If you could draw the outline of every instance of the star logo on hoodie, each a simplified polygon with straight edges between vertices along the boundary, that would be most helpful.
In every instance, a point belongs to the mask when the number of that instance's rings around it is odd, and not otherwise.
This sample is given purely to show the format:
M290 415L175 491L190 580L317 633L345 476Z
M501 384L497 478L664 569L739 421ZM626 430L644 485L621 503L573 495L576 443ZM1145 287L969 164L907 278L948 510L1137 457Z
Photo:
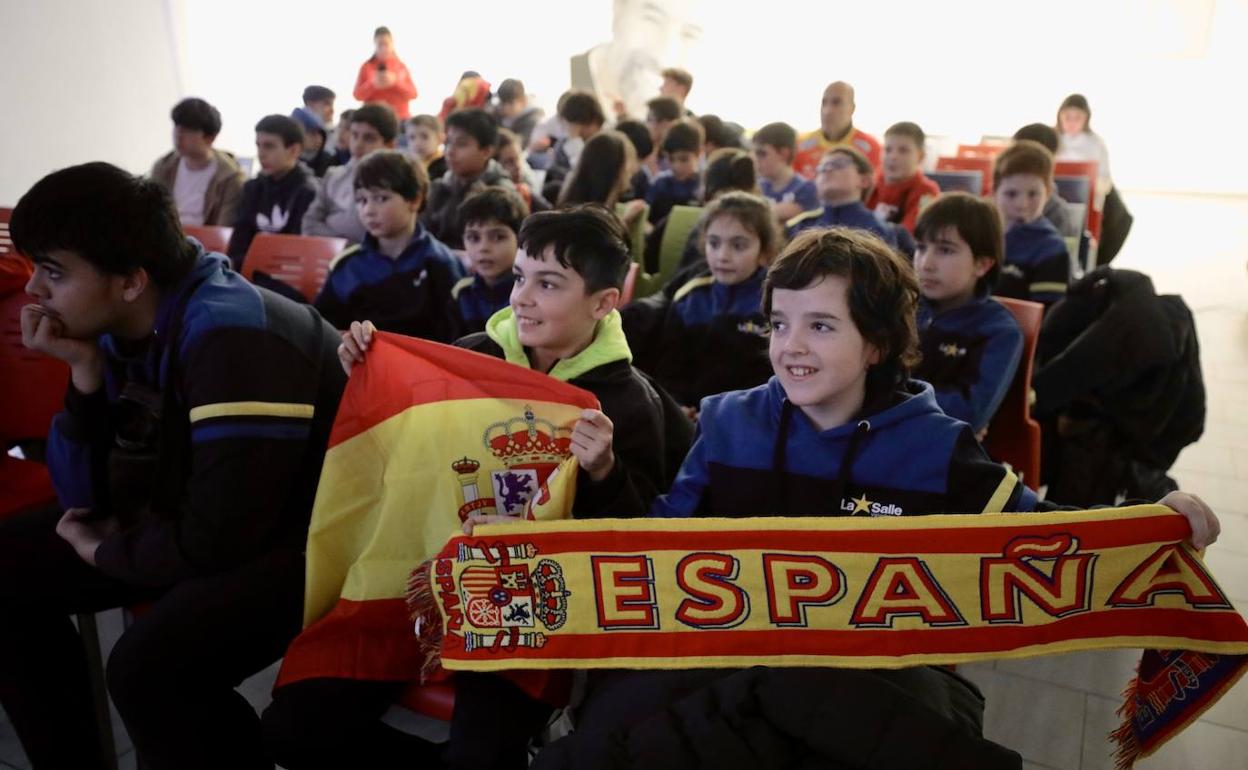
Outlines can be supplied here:
M263 213L257 213L256 218L257 229L263 232L276 233L280 232L286 227L290 216L289 212L283 211L279 205L275 204L270 215L267 216Z
M851 498L854 505L852 515L856 515L860 512L869 513L872 503L863 492L863 494L860 498Z

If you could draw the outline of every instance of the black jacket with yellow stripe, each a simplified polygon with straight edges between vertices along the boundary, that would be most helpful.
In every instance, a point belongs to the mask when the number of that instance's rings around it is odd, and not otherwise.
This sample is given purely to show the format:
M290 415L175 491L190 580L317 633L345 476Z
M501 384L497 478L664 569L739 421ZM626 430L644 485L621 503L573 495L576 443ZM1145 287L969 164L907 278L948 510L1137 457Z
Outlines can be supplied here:
M161 294L154 333L144 341L125 341L107 335L99 341L105 357L105 385L91 395L69 388L65 410L55 418L49 441L48 462L62 506L91 508L101 515L116 515L124 524L123 530L105 539L96 552L97 567L107 575L132 585L166 587L189 578L230 570L277 548L302 548L330 431L346 379L335 354L340 337L313 309L253 285L231 270L226 256L201 252L191 273L178 285Z

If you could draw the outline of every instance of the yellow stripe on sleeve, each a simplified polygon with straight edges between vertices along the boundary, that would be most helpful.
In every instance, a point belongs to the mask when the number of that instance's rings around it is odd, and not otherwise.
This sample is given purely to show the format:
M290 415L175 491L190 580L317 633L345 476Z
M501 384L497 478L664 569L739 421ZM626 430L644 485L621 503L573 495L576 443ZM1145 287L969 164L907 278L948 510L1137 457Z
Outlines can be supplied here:
M995 513L1002 512L1005 506L1008 502L1018 482L1017 476L1009 469L1005 468L1003 477L998 487L983 510L984 513Z
M208 404L195 407L190 410L189 417L191 424L201 420L223 417L260 416L310 419L314 414L314 405L310 404L254 401L241 401Z

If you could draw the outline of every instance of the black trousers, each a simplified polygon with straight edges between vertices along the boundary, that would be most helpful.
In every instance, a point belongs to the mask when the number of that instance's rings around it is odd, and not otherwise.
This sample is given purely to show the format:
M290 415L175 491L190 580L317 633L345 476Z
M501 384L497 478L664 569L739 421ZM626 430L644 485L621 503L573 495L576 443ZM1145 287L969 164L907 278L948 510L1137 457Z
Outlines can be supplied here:
M492 674L461 672L455 678L456 692L449 744L444 748L387 726L379 720L399 696L406 683L334 679L312 679L286 685L275 693L274 701L263 714L264 735L274 760L289 770L336 770L340 768L453 768L457 770L524 770L528 765L527 747L531 738L543 728L553 708L530 697L510 681Z
M120 637L107 661L106 676L110 694L143 761L151 768L273 768L264 752L259 717L234 687L280 658L301 625L304 571L304 554L295 548L272 552L225 573L184 581L163 591L134 587L111 578L83 562L53 530L61 512L49 510L0 519L0 672L0 699L35 769L103 767L83 646L69 615L99 611L146 600L155 602Z

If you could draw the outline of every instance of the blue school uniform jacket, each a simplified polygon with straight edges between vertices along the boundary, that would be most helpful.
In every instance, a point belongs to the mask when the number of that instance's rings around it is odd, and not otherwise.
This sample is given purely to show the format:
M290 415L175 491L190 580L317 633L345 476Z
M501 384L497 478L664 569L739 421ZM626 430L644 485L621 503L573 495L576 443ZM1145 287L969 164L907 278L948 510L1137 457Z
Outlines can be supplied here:
M646 192L645 199L650 207L648 218L651 223L656 223L667 216L675 205L699 205L698 194L700 179L697 175L683 181L675 179L671 171L664 171L656 177Z
M823 432L817 429L803 413L789 402L779 381L773 377L766 385L703 399L698 426L699 432L670 492L654 501L652 515L670 517L705 516L890 516L1035 510L1038 500L1008 468L992 461L976 441L968 425L942 413L929 384L910 380L878 409L867 409L861 418Z
M314 303L325 319L339 329L345 329L354 321L370 320L381 330L447 343L455 339L455 327L447 308L454 285L465 276L463 266L450 249L418 223L412 239L396 260L380 253L377 239L368 234L362 243L347 249L334 262L325 285Z
M752 387L766 382L773 372L768 357L767 322L761 311L762 285L767 271L761 267L747 280L732 286L718 283L704 267L703 274L685 282L669 300L661 292L652 300L632 303L622 311L630 344L635 353L634 364L653 376L681 405L697 406L704 397L718 393Z
M131 585L161 586L230 569L278 548L302 549L329 434L346 379L336 359L340 336L310 308L253 285L231 270L226 256L203 251L201 246L191 273L178 285L161 294L153 334L147 340L125 344L107 334L99 340L104 357L104 387L88 395L69 387L64 411L54 419L48 445L48 465L62 505L117 516L125 528L104 540L96 551L97 567L107 575ZM155 459L135 463L140 455Z
M874 233L900 253L908 257L913 257L915 246L912 236L902 227L896 224L880 222L860 200L845 204L825 205L820 209L805 212L794 217L786 222L786 234L790 239L803 230L813 227L825 227L840 226L861 229Z
M1071 267L1065 240L1050 221L1042 217L1032 222L1015 224L1005 233L1005 260L995 291L997 295L1041 302L1048 307L1064 297L1071 277Z
M1021 330L1010 312L984 293L965 305L937 315L925 299L920 299L917 316L922 360L914 374L916 379L925 380L933 386L937 403L946 414L970 424L975 433L987 426L1009 388L1021 358L1024 342Z
M510 272L499 279L497 284L491 287L478 275L463 278L453 286L448 311L451 315L455 326L455 338L484 331L489 318L500 310L509 306L509 300L514 284L514 277Z

